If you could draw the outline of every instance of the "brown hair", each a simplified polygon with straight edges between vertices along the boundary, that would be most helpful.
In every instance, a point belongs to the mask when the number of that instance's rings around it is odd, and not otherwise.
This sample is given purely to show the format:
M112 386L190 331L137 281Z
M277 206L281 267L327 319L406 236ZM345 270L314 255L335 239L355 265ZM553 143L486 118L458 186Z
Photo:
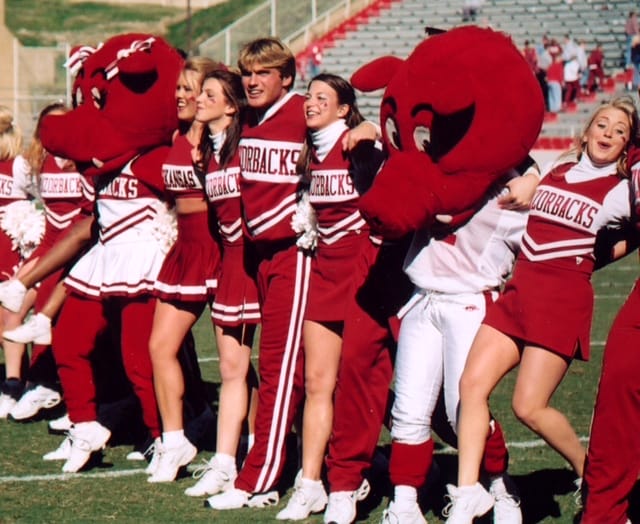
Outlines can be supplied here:
M69 110L63 102L54 102L44 107L39 114L31 142L25 153L25 158L30 166L32 175L37 177L40 173L47 153L42 144L40 137L40 130L42 122L45 117L53 113L63 114Z

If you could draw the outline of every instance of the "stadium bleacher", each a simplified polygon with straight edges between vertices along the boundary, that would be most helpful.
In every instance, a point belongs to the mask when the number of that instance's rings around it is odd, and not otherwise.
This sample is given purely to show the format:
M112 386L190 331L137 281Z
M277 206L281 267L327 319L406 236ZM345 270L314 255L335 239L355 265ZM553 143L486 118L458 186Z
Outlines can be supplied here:
M475 22L510 34L518 47L522 48L525 39L537 44L545 34L561 42L567 33L576 41L585 39L587 53L600 41L605 55L605 72L612 77L606 92L580 101L572 110L546 120L540 138L570 137L579 129L594 105L613 91L623 91L625 78L622 72L622 59L625 42L624 25L628 11L638 8L635 1L618 0L614 2L594 0L485 0ZM348 78L361 65L379 56L388 55L406 57L425 36L425 26L447 29L462 24L462 0L451 2L404 0L380 0L320 39L317 43L323 48L323 59L321 68ZM360 109L367 118L377 119L381 92L359 94ZM300 78L298 88L304 89L306 79ZM542 140L542 144L559 142ZM302 51L303 60L308 51Z

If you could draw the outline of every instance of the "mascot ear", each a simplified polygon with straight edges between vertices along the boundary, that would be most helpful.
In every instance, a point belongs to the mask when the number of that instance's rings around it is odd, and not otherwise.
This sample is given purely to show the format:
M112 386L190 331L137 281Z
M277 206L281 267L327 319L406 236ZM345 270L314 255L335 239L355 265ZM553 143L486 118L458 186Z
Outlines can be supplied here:
M387 86L389 82L394 76L398 68L404 61L394 56L385 56L374 60L371 62L362 66L352 75L351 80L352 86L363 92L368 92L377 90Z
M122 60L118 64L118 68L121 73L130 74L146 74L150 73L156 69L156 65L154 60L148 53L142 52L134 53Z

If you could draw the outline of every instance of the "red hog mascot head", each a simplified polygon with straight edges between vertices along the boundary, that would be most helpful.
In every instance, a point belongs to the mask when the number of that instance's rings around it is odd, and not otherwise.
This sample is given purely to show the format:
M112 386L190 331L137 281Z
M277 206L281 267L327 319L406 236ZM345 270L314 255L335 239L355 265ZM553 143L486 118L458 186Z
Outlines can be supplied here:
M125 34L112 37L96 49L86 46L76 48L66 64L75 76L73 87L73 110L63 115L49 116L43 121L41 136L44 147L57 156L74 160L81 171L87 175L99 175L120 169L136 156L164 144L170 144L172 135L178 125L175 101L175 89L183 62L181 56L162 39L146 34Z
M454 221L470 216L491 184L524 159L536 140L542 125L544 105L540 87L530 68L508 36L498 32L473 26L465 26L431 36L417 46L405 61L395 57L383 57L361 67L352 77L353 86L365 92L385 87L380 114L383 137L389 156L370 189L361 199L361 212L374 227L388 237L397 237L416 229L433 225L437 215L450 215Z

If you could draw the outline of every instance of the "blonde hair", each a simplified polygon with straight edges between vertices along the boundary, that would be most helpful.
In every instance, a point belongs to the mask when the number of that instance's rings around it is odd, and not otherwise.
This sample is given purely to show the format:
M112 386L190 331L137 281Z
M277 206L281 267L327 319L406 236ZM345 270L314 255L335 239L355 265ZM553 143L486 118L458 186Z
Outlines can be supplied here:
M575 137L573 147L561 157L575 155L578 161L580 160L585 151L585 142L584 137L589 129L602 111L609 109L617 109L627 115L629 122L629 139L617 161L617 175L624 178L629 178L629 167L627 164L627 155L629 147L633 144L638 145L639 138L638 134L640 126L638 112L635 104L633 98L627 95L621 95L611 100L605 101L599 106L595 110L585 124L580 133Z
M9 160L14 158L21 153L23 143L22 134L20 130L13 120L13 114L7 106L0 105L0 160Z
M292 81L289 87L290 90L295 82L296 66L295 57L289 48L281 42L278 38L270 37L253 40L245 45L240 52L238 60L238 66L243 73L249 71L257 64L265 68L274 69L279 71L282 78L291 77Z
M181 75L182 76L185 72L190 71L197 73L198 76L197 85L191 85L190 87L199 92L201 89L204 77L214 71L220 69L227 69L224 65L206 56L194 56L185 61Z

